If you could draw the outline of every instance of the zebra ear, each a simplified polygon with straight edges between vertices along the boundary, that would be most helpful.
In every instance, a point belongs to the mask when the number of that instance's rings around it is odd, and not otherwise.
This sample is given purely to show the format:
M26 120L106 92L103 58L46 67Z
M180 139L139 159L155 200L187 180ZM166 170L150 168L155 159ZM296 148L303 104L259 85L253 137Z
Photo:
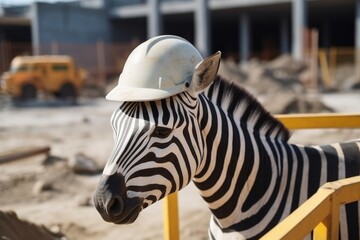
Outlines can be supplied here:
M191 90L195 92L196 93L198 93L202 91L212 83L215 78L216 78L220 63L221 56L221 52L219 51L214 54L208 57L203 60L196 66L193 77L192 76L191 86Z

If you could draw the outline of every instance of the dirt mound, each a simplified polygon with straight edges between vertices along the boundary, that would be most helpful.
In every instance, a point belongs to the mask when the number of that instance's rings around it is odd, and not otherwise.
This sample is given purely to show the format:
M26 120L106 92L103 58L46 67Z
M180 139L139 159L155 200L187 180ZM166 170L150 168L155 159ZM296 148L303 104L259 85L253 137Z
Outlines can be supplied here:
M302 62L294 60L288 55L283 55L276 59L267 63L263 63L255 59L250 60L246 66L238 66L233 60L225 60L221 62L219 73L227 78L231 81L236 82L256 93L261 94L297 88L303 89L302 82L307 70L306 64Z
M27 221L19 219L15 212L10 211L6 212L0 211L0 238L2 239L21 240L25 239L32 240L39 240L37 239L46 240L51 240L60 239L64 240L67 239L66 236L61 233L54 233L49 230L44 226L40 225L37 225Z
M309 94L305 95L295 93L291 91L284 91L279 94L270 94L263 97L263 106L269 111L274 114L286 114L301 113L305 113L334 112L335 110L324 103L318 95L313 95Z
M262 102L267 110L275 114L296 113L321 112L330 112L333 110L324 104L318 96L314 96L314 91L309 91L310 77L311 76L307 65L303 62L294 60L290 55L283 55L269 62L264 63L254 59L248 62L247 66L238 66L233 60L225 60L221 62L219 74L243 87L258 97L261 96Z

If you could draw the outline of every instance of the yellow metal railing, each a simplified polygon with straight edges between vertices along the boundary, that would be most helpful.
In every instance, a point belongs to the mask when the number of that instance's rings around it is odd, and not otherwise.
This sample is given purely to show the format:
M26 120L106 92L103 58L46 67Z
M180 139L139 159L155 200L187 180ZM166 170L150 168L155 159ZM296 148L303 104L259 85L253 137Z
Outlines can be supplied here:
M324 237L320 238L316 238L320 234L325 237L332 236L327 232L330 228L333 231L337 231L335 226L329 228L329 224L338 225L338 217L336 214L338 205L333 201L342 200L338 202L343 203L344 198L350 202L359 199L351 195L351 186L359 187L359 191L357 190L353 191L355 195L358 191L360 197L360 184L351 182L354 181L360 181L360 178L343 179L339 182L325 184L322 188L318 189L322 196L314 198L310 198L306 203L306 212L310 213L303 219L299 219L299 215L292 216L296 211L291 215L292 223L286 223L293 226L296 225L300 225L300 228L296 226L296 230L289 230L292 234L296 234L295 238L294 235L288 235L291 237L274 237L279 235L275 235L265 239L268 239L300 239L298 233L302 234L304 230L304 226L309 227L310 230L306 232L304 236L308 233L319 223L321 223L315 228L315 239L324 239ZM360 128L360 114L292 114L290 115L276 115L277 118L287 127L292 130L301 129L334 128ZM178 194L174 193L164 199L163 211L164 219L164 240L179 240L179 234L178 205L177 195ZM339 183L344 185L339 191L336 189L332 189L333 186L338 186ZM336 194L341 190L341 194L350 194L341 196L341 200ZM316 212L310 214L312 208ZM338 192L332 195L330 192ZM316 204L321 205L318 209ZM324 201L326 203L320 203ZM328 239L333 239L329 237Z
M332 128L360 128L360 113L358 114L341 113L341 114L335 113L337 114L287 114L275 115L287 128L292 130L307 129Z
M284 240L303 239L314 229L313 236L315 240L334 239L338 239L339 233L339 209L340 205L360 200L360 176L349 178L327 183L320 188L315 195L310 198L284 220L281 222L264 236L260 239L265 240L281 239Z

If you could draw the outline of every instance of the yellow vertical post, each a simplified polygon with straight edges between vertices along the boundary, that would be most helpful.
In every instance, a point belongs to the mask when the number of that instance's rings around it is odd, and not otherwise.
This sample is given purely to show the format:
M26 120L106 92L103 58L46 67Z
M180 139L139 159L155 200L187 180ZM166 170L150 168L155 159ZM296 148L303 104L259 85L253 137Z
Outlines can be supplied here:
M314 230L313 237L314 240L337 240L339 235L339 209L341 204L339 200L338 194L340 194L338 192L334 191L334 192L331 196L331 208L328 216L322 221L318 224Z
M313 239L316 240L327 240L331 239L329 237L331 234L331 216L329 215L315 227L313 233Z
M337 49L335 48L330 48L329 56L329 60L330 72L333 86L336 86L335 79L336 70L337 60Z
M319 59L321 70L323 82L325 87L329 89L333 86L333 85L332 81L328 64L326 56L326 52L324 50L320 50L322 51L319 51Z
M331 203L331 211L330 226L329 240L337 240L339 236L339 220L340 210L341 204L339 198L339 192L337 192L335 191L332 196Z
M178 206L177 193L173 193L168 196L164 198L163 209L164 232L164 240L178 240L179 238L179 232L178 211Z

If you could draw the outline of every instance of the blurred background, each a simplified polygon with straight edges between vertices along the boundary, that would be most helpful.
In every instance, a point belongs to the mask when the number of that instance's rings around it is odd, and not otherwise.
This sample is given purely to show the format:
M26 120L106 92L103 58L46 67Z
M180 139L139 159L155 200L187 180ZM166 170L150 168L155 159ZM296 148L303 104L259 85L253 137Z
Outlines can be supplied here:
M320 112L360 113L360 0L82 0L0 0L0 239L163 239L162 229L161 202L144 210L134 224L121 226L105 223L95 209L91 200L102 170L113 147L112 132L109 122L113 110L118 107L118 103L104 100L105 94L115 85L129 54L137 45L151 37L164 34L179 35L194 44L205 57L219 50L223 53L219 71L222 76L242 86L255 95L268 111L275 114ZM210 213L194 187L192 184L179 193L181 239L207 239L207 229ZM360 138L360 129L326 129L295 131L289 141L301 144L322 144Z
M285 55L290 56L292 60L305 63L310 72L304 81L312 81L312 87L320 85L326 90L335 90L339 88L351 88L359 84L358 62L357 51L360 47L360 3L355 0L317 0L313 1L297 0L255 0L251 1L237 0L95 0L62 1L2 0L0 4L0 73L8 71L13 57L21 55L69 55L73 57L77 65L87 70L88 76L86 85L102 86L117 78L130 51L140 43L151 37L162 34L172 34L182 36L194 44L205 57L219 50L223 52L223 59L244 66L253 60L261 62L268 62Z

